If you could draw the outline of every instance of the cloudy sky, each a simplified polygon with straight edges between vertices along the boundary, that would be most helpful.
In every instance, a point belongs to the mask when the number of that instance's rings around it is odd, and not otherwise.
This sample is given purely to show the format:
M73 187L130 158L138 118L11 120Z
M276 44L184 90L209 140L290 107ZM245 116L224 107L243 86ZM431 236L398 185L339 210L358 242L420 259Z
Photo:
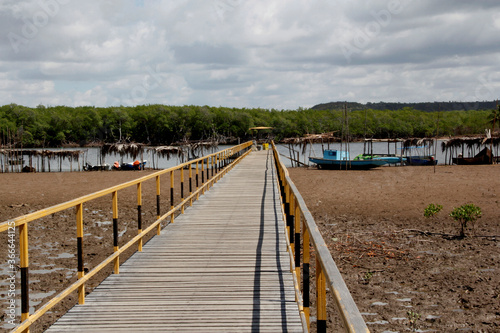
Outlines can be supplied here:
M379 102L464 101L500 99L500 0L254 0L87 0L0 0L0 105L15 103L28 106L45 105L89 105L102 106L146 104L197 105L294 109L331 101Z

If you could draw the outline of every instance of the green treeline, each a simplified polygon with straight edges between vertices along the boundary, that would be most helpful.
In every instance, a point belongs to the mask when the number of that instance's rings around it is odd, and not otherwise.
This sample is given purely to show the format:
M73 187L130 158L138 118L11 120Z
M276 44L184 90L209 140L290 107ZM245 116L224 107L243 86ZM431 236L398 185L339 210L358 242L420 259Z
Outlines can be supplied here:
M338 101L334 102L324 103L313 106L312 109L319 110L325 110L341 108L345 106L351 110L362 110L366 109L379 110L390 110L394 111L403 109L404 108L410 108L421 111L434 112L453 110L478 110L497 109L497 101L458 102L454 101L446 102L424 102L412 103L390 102L381 102L373 103L369 102L365 104L354 102L344 102Z
M339 137L343 121L342 110L314 110L310 109L284 110L253 108L235 108L200 106L143 105L132 107L96 107L90 106L78 107L58 106L50 107L40 106L32 108L14 104L0 106L0 128L2 144L17 142L25 147L55 147L70 143L82 145L94 142L136 142L154 145L169 144L184 140L196 140L227 137L246 139L252 138L252 134L249 128L256 126L269 126L274 128L273 133L276 140L308 134L339 131ZM491 110L483 110L432 112L417 111L410 108L405 108L396 111L382 110L357 110L349 112L348 118L350 135L354 137L365 137L378 138L396 138L475 134L484 133L484 128L492 128L488 121ZM439 133L435 132L439 122Z

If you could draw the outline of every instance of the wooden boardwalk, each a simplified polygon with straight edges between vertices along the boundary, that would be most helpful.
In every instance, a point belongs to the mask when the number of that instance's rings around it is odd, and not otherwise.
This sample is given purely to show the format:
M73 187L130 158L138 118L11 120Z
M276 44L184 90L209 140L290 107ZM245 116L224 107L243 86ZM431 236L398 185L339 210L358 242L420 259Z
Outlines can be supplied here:
M135 254L120 267L120 274L110 276L87 297L85 305L77 305L55 323L47 332L102 332L106 331L125 332L176 332L180 331L201 332L303 332L295 296L289 256L286 249L283 219L271 151L253 152L180 216L143 247L143 251Z

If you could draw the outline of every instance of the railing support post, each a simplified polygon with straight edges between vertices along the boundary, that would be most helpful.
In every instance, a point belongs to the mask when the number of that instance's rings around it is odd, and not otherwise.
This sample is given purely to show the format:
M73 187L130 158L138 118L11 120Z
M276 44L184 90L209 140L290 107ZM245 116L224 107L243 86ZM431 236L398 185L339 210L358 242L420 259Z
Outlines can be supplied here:
M310 235L306 225L306 220L304 220L303 225L303 267L302 265L303 286L302 290L304 311L306 318L308 330L310 330L310 273Z
M212 155L210 159L211 163L211 176L213 179L214 174L215 164L215 156L217 155Z
M139 235L142 231L142 183L138 183L137 186L137 202L138 222L138 233ZM142 237L138 242L138 252L142 252L143 241Z
M76 207L77 236L77 262L78 260L77 275L78 279L81 279L85 275L84 268L83 238L84 233L83 230L83 204L79 203ZM83 283L78 289L78 298L79 304L85 304L85 286Z
M288 196L289 204L289 211L287 214L287 223L289 224L290 228L289 232L290 246L292 250L292 253L295 253L295 218L294 213L295 215L295 197L289 186L287 184L288 191L287 198Z
M207 165L206 172L206 178L207 182L209 181L210 177L209 170L210 172L210 165L211 157L207 157L206 167ZM210 185L208 182L206 189L208 190Z
M117 252L119 250L118 239L118 195L116 190L112 194L112 199L113 221L113 240L114 252ZM114 272L115 274L119 274L119 266L120 264L119 257L118 255L114 261Z
M181 191L181 202L184 201L184 175L183 168L180 168L180 173ZM182 205L181 210L181 214L184 214L184 205Z
M295 200L295 243L294 241L295 247L294 253L295 257L295 266L298 283L300 286L300 275L301 255L300 247L301 241L300 239L301 235L301 223L300 208L297 202Z
M326 320L327 316L326 309L326 279L320 262L318 257L316 257L316 282L317 316L317 332L326 332Z
M25 223L20 226L19 230L20 244L20 259L21 281L21 321L28 319L30 315L29 312L29 275L28 277L29 269L28 240L28 225L29 224ZM23 332L29 332L29 329L27 329Z
M157 218L158 220L161 216L160 205L160 176L156 176L156 192L157 210ZM160 235L161 231L161 223L159 223L157 227L157 235Z
M203 188L204 182L204 161L202 158L201 163L201 186L203 187L201 192L202 192L203 195L204 193L204 186Z
M216 154L215 165L215 170L216 174L219 173L220 156L220 153L218 153Z
M171 205L170 210L174 209L174 171L171 171L170 174L170 189ZM171 223L174 223L174 215L175 215L172 211L171 218Z
M192 193L192 164L189 164L189 191L190 197ZM194 205L193 204L193 202L192 197L190 200L190 206Z
M200 188L199 187L199 170L198 161L196 161L196 165L195 180L196 189Z
M294 238L293 240L294 234L294 222L293 218L292 209L293 201L291 197L291 193L289 185L285 183L284 186L284 199L283 197L284 205L284 209L286 217L286 226L287 232L291 246L292 246L293 249Z

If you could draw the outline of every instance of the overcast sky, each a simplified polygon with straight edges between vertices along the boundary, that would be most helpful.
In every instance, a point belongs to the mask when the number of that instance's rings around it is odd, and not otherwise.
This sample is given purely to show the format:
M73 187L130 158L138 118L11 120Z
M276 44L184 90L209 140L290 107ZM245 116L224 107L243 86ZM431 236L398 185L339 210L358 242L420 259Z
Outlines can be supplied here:
M492 100L500 98L500 0L259 0L87 0L0 0L0 105L15 103L28 106L47 105L88 105L103 106L148 104L225 106L294 109L331 101L388 102L459 101Z

